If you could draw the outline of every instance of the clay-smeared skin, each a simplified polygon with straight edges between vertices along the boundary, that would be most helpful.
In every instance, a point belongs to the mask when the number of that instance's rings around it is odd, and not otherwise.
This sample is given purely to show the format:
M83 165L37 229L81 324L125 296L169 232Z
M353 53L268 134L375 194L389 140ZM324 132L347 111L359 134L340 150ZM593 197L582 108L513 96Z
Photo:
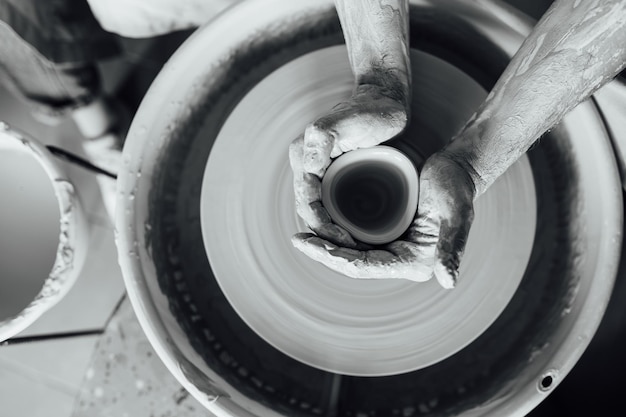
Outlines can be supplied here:
M359 2L337 0L336 4L348 48L351 67L356 79L356 86L351 99L335 106L329 114L310 124L303 135L294 141L290 148L290 160L294 178L297 212L317 235L301 234L294 236L293 244L309 256L344 274L356 278L404 278L422 281L429 279L431 269L427 264L432 257L431 253L423 254L414 242L395 242L383 250L364 250L366 246L356 243L348 232L333 223L321 202L321 180L332 159L347 151L376 145L394 137L403 131L407 124L408 104L410 100L410 70L408 48L408 2L404 0L370 0Z
M350 61L357 85L364 85L371 84L383 87L390 96L407 107L410 100L411 87L410 60L408 50L408 2L404 0L364 0L357 2L346 0L335 0L336 6L343 30Z
M552 127L569 111L617 74L626 64L626 2L621 0L581 1L557 0L523 44L484 103L448 147L428 159L420 174L420 194L416 219L403 239L389 244L382 250L362 250L346 231L333 224L319 201L320 180L333 157L353 149L375 145L400 132L405 126L401 111L393 112L392 101L402 110L402 95L385 94L393 101L379 99L391 86L410 86L401 75L409 74L406 64L406 1L372 1L353 3L337 0L337 6L357 83L357 96L363 79L384 89L365 105L369 92L341 105L327 116L309 126L302 138L297 139L290 150L298 212L317 235L301 234L294 236L292 244L310 257L341 273L356 278L402 278L424 282L434 275L444 288L455 287L458 276L458 269L473 218L473 202L535 142L539 136Z
M338 104L329 115L319 119L307 127L305 134L294 141L290 148L290 162L294 177L294 187L298 214L304 219L310 228L320 236L347 247L356 247L356 243L347 231L331 222L329 215L321 203L321 178L330 164L330 158L355 149L374 146L395 136L403 130L406 125L407 118L404 106L395 100L383 94L380 88L372 85L363 85L357 87L350 101Z
M481 194L546 131L552 127L569 111L616 75L626 64L626 2L622 0L589 0L581 1L559 0L549 9L523 44L483 104L461 132L457 136L457 140L447 149L468 162L475 169L471 176L477 187L476 196Z

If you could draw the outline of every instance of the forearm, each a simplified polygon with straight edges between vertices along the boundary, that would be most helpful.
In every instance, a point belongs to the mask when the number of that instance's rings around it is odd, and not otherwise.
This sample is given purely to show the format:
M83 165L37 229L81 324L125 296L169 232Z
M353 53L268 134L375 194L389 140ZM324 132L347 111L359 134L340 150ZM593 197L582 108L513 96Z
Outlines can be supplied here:
M408 0L335 0L347 47L351 66L356 80L357 85L373 84L383 88L394 98L401 102L408 109L410 98L410 69L408 35Z
M467 164L476 185L476 196L480 195L546 131L555 125L569 111L617 74L626 64L626 2L620 0L586 1L557 0L523 44L483 104L446 151L458 155Z

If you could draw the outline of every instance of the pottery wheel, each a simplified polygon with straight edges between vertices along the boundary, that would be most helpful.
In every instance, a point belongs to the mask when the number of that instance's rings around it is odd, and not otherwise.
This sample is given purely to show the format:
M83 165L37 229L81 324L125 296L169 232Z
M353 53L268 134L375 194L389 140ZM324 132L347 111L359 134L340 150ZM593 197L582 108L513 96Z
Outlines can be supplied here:
M425 283L414 283L402 280L354 280L336 273L309 259L291 246L290 238L295 232L308 230L296 215L288 157L288 145L311 122L350 95L353 82L344 46L333 46L309 53L287 63L263 79L244 96L227 118L214 143L204 174L201 195L201 224L204 243L214 276L226 297L239 316L265 341L292 358L316 368L339 374L366 376L394 375L420 369L445 359L467 346L495 321L514 294L524 274L532 248L536 221L536 195L530 164L525 156L507 171L476 203L475 220L471 230L457 288L451 291L440 288L435 279ZM390 143L419 159L417 155L428 156L457 131L486 96L485 91L473 80L451 65L425 53L412 51L414 89L412 125L404 137Z

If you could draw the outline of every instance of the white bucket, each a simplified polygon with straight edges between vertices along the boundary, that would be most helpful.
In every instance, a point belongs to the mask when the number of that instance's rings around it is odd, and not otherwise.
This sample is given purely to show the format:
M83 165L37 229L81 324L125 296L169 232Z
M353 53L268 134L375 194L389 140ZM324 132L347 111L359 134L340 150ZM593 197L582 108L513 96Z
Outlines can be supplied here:
M0 121L0 342L12 337L26 328L64 297L74 283L84 261L87 243L87 227L76 190L66 174L55 161L53 155L43 146L32 138Z

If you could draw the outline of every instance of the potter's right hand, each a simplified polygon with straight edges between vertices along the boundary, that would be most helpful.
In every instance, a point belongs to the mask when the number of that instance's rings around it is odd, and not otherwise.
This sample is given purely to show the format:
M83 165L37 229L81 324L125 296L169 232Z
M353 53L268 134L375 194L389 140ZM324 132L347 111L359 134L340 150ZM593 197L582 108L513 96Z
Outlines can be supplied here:
M87 0L94 15L102 27L106 30L125 37L136 38L146 38L185 29L195 28L209 21L224 9L238 2L238 0Z
M323 239L345 248L355 248L360 247L346 230L332 222L328 213L321 203L321 180L331 162L331 158L335 158L346 152L357 149L375 146L398 135L407 126L407 112L404 104L391 92L385 88L370 84L358 86L350 99L335 106L329 114L308 125L303 135L299 137L291 144L289 152L290 163L294 176L294 187L297 213L305 222L310 229Z
M464 153L452 152L445 149L429 157L421 171L418 210L415 218L408 230L401 238L378 249L352 248L345 244L339 244L309 233L299 233L292 238L293 245L312 259L318 261L333 270L353 278L366 279L380 279L399 278L419 282L428 281L434 276L443 288L454 288L457 282L459 266L473 219L473 201L476 195L476 181L475 172L468 163Z

